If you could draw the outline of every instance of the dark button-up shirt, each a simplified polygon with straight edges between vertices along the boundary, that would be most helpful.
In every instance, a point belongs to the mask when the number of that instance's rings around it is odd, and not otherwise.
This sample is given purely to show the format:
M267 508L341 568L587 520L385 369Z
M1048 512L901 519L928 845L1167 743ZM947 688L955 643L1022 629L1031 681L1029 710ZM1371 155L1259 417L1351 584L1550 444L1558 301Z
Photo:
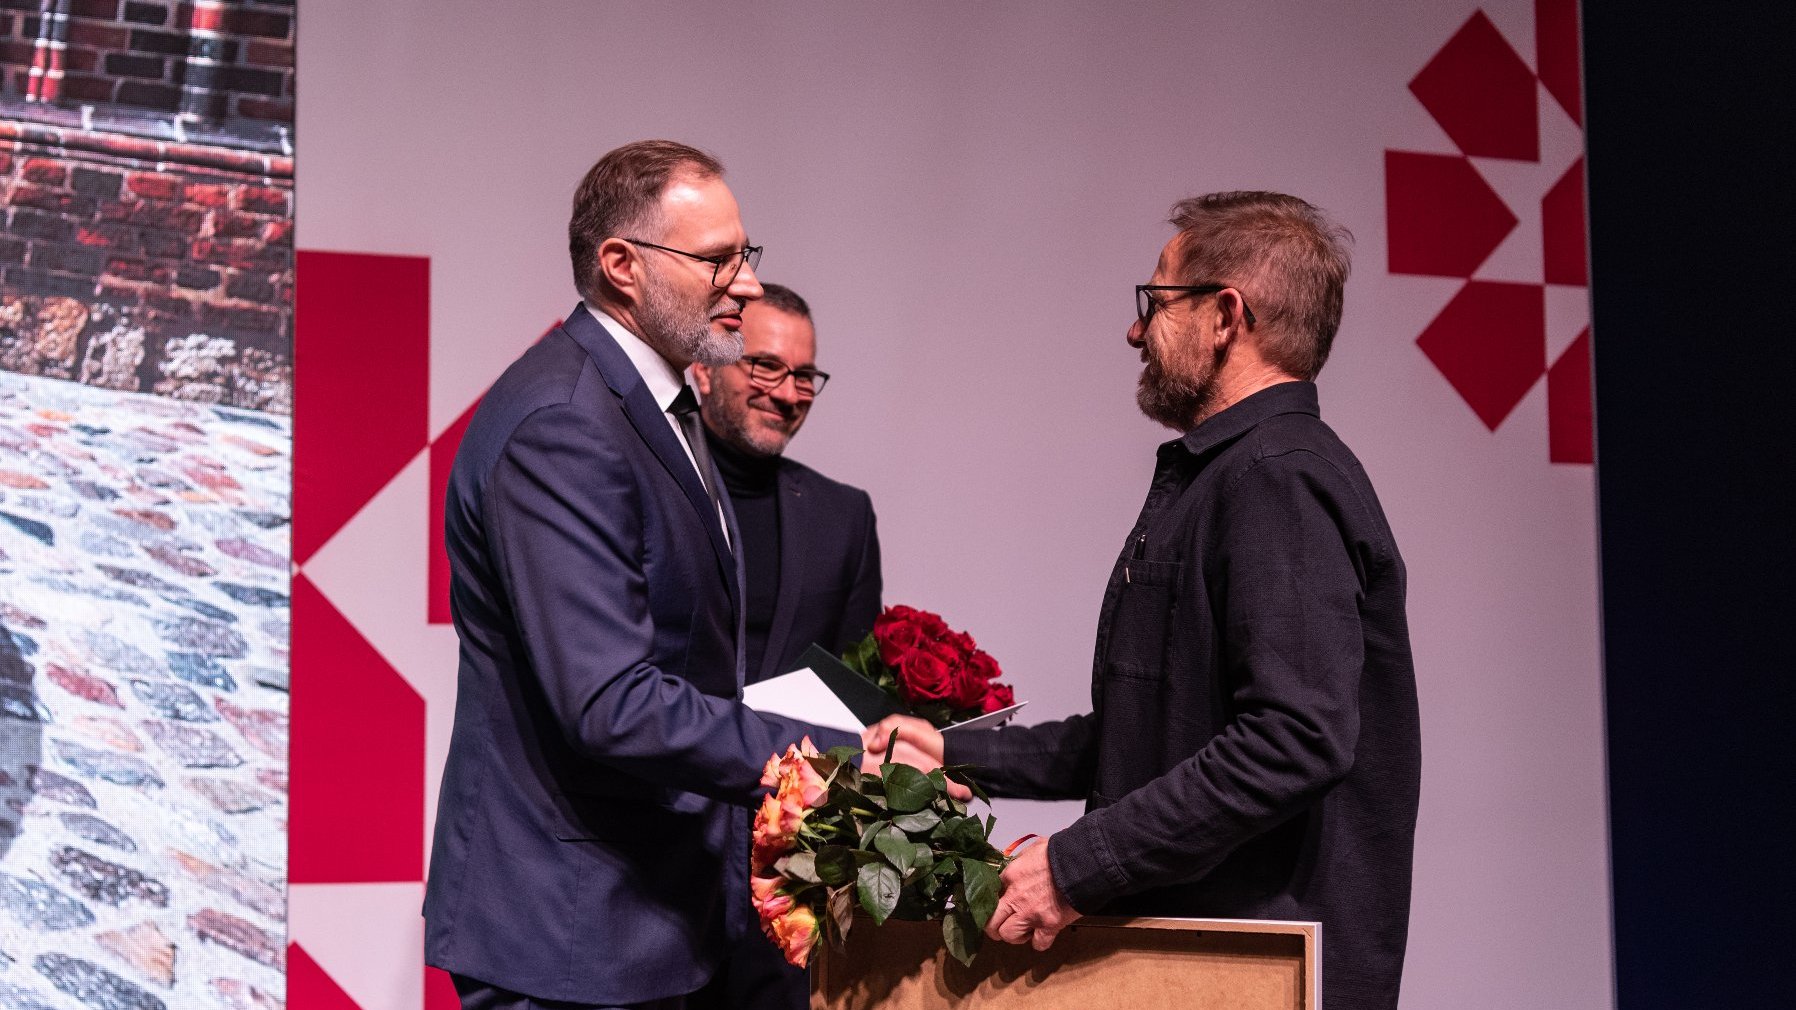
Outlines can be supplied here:
M1060 890L1080 912L1310 920L1323 922L1323 979L1329 1008L1395 1007L1406 937L1420 771L1418 707L1405 615L1405 569L1379 502L1359 462L1319 416L1315 385L1291 381L1263 389L1161 447L1149 497L1117 560L1106 591L1096 640L1091 714L1037 726L948 735L948 761L981 766L980 778L996 795L1087 799L1087 814L1050 839L1049 860Z

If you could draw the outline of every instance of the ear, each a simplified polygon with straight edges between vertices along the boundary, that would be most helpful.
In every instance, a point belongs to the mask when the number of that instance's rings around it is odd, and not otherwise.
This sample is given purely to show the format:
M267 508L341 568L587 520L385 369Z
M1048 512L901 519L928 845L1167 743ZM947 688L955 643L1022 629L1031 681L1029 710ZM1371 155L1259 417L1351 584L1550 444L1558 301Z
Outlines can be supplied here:
M1245 301L1237 289L1231 287L1219 292L1215 300L1215 320L1219 342L1226 342L1240 339L1247 331Z
M638 254L630 244L619 238L611 237L602 241L595 253L600 276L606 284L616 292L621 299L633 304L640 302L641 280L637 267Z
M692 375L698 394L702 397L710 397L712 390L712 376L710 368L703 364L695 362L691 367Z

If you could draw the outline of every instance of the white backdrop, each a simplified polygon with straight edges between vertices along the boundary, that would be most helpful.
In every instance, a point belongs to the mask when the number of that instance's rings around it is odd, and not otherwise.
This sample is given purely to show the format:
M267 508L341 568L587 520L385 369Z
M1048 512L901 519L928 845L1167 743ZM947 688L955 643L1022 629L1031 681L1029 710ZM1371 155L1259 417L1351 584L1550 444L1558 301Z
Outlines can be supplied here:
M1463 0L1341 4L1287 0L1190 4L1084 5L909 3L887 13L848 5L306 0L300 47L298 238L300 248L430 257L430 431L446 429L511 359L574 305L564 235L572 186L600 153L628 140L665 135L707 148L724 159L753 241L767 247L761 276L798 289L816 310L821 364L835 375L792 455L872 493L884 543L887 600L937 609L999 657L1034 721L1087 708L1091 644L1104 578L1145 492L1155 445L1166 436L1133 407L1138 357L1123 344L1135 285L1151 273L1174 199L1223 188L1291 191L1329 210L1358 237L1344 325L1321 384L1324 415L1360 455L1380 492L1411 570L1410 612L1424 719L1424 780L1405 1007L1606 1007L1612 1004L1592 470L1548 463L1544 381L1490 432L1415 344L1462 282L1386 271L1384 151L1457 152L1407 84L1480 6ZM307 564L305 573L427 701L427 816L431 816L455 677L453 633L424 624L425 463L421 457ZM362 1007L419 1007L417 882L294 885L291 938ZM1540 198L1582 150L1577 126L1542 92L1539 163L1474 162L1520 222L1476 277L1540 283ZM1481 7L1526 64L1534 64L1535 6L1524 0L1494 0ZM1585 325L1583 288L1549 288L1549 360ZM1001 804L999 834L1052 830L1077 813L1066 805Z

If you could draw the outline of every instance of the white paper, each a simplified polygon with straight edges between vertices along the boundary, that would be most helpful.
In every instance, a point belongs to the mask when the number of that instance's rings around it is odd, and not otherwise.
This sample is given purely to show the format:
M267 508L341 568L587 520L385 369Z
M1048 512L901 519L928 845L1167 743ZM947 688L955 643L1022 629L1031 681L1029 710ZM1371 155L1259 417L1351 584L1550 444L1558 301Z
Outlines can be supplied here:
M811 669L805 668L746 686L743 693L743 702L757 711L796 719L818 726L840 730L858 735L863 728L859 719L823 682Z
M1021 709L1028 702L1024 701L1002 709L953 724L944 728L942 732L948 732L993 727L1007 719Z

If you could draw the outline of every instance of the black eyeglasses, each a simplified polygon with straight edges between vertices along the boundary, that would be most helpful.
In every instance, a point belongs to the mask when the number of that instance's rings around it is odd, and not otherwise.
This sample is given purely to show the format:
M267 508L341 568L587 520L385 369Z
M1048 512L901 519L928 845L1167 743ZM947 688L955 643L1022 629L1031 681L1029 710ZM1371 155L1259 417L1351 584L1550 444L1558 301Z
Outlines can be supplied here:
M751 268L758 268L763 248L758 246L749 246L716 256L706 256L645 241L633 239L624 239L630 244L671 253L713 265L713 287L726 288L735 280L743 264L747 263Z
M830 376L812 366L793 368L777 358L762 356L743 356L737 363L748 369L750 381L769 392L781 384L789 374L794 380L795 386L800 395L815 396L822 391Z
M1135 287L1137 303L1138 318L1145 329L1154 314L1164 304L1150 293L1158 291L1178 292L1188 295L1199 295L1212 294L1231 289L1232 285L1205 284L1192 286L1172 285L1139 285ZM1256 325L1257 321L1253 312L1247 305L1243 296L1242 303L1245 320L1250 327Z

